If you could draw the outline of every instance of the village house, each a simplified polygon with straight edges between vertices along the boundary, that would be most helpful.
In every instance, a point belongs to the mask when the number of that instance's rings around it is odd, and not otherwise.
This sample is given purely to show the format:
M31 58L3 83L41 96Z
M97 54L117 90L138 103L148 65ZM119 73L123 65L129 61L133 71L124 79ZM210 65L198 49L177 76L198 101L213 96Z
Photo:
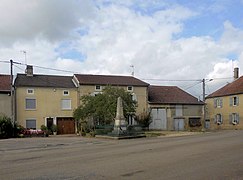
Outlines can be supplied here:
M243 129L243 124L242 120L243 114L243 76L240 76L242 77L236 79L232 82L224 86L206 97L207 111L207 118L210 123L210 129Z
M6 75L0 74L0 115L4 115L11 118L12 115L11 110L11 79L10 75Z
M204 103L193 96L175 86L154 86L150 85L148 89L148 106L149 106L152 118L152 122L150 125L150 129L159 130L177 130L181 131L184 130L188 130L201 129L203 126L203 107Z
M73 76L65 76L43 75L33 74L33 67L27 65L26 74L18 74L15 80L16 108L16 119L18 123L26 128L33 129L40 129L41 125L46 125L49 129L54 123L58 128L58 134L70 134L75 133L75 122L73 118L73 110L77 107L78 103L77 88L73 82Z
M147 90L149 84L138 79L132 76L125 76L103 75L95 75L79 74L75 74L74 77L74 81L79 87L78 94L79 92L79 97L83 96L84 95L94 95L100 93L102 93L102 91L105 87L110 86L118 88L122 88L126 91L131 93L133 100L136 100L138 105L136 109L136 115L140 115L142 113L146 113L148 109L147 104L148 91ZM133 116L129 117L128 124L136 124L133 117L131 117Z

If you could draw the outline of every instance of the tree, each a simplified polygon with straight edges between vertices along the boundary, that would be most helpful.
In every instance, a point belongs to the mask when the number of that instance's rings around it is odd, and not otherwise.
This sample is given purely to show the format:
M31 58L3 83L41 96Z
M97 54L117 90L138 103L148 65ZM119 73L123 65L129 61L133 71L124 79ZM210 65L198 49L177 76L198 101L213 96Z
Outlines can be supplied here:
M4 115L2 117L0 114L0 139L5 138L9 138L13 136L14 128L14 127L11 122L11 119L8 117Z
M149 113L145 113L145 112L135 117L135 120L141 125L145 128L149 130L149 126L152 122L152 119L150 111Z
M132 97L131 93L125 91L124 89L120 88L116 88L109 86L107 86L103 91L103 92L94 96L89 95L85 95L81 97L82 105L81 105L76 109L74 111L73 115L75 119L82 123L89 123L86 121L91 120L94 126L98 121L101 124L110 124L113 120L116 114L117 98L120 97L122 98L123 102L124 115L126 118L130 114L132 114L136 112L136 108L137 104L132 98Z

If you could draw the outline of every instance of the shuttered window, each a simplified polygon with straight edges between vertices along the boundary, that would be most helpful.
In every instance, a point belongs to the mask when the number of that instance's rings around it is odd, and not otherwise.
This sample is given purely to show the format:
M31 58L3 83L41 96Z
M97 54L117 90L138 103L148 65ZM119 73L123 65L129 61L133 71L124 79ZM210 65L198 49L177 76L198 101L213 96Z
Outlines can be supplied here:
M71 99L62 99L61 102L61 109L64 110L71 110Z
M239 119L240 121L239 114L237 113L232 113L231 115L230 113L229 119L229 123L234 125L239 124Z
M223 106L223 99L221 98L218 98L214 99L214 107L217 108L222 108Z
M26 121L26 128L29 129L34 129L35 131L36 127L36 120L34 119L29 119L27 120Z
M215 117L214 122L219 125L223 123L223 119L221 114L216 114Z
M36 108L36 99L26 98L25 101L25 106L26 110L35 110Z
M239 97L237 96L233 96L235 97L230 97L230 106L238 106L239 104Z

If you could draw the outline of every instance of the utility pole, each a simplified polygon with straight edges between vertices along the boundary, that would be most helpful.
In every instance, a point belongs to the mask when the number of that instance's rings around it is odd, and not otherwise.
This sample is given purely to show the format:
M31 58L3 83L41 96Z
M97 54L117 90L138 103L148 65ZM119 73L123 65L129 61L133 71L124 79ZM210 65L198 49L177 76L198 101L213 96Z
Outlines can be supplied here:
M206 109L205 96L205 79L202 80L203 95L203 104L204 102L203 109L203 120L204 126L203 127L205 128L206 114Z
M14 99L13 84L13 61L11 58L10 63L10 89L11 87L10 91L11 95L10 93L11 97L11 118L13 126L14 126L15 122L14 115Z

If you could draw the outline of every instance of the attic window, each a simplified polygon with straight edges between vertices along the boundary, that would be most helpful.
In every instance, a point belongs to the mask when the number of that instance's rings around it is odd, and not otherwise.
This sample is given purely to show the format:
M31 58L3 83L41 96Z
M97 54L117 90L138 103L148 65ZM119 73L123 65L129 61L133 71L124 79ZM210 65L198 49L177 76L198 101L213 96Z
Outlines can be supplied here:
M128 86L127 89L127 91L133 91L133 86Z
M64 96L68 96L69 95L69 91L68 90L64 90L63 93Z
M99 85L96 85L95 88L96 91L101 91L102 89L103 88Z
M34 89L27 89L27 94L34 94Z

